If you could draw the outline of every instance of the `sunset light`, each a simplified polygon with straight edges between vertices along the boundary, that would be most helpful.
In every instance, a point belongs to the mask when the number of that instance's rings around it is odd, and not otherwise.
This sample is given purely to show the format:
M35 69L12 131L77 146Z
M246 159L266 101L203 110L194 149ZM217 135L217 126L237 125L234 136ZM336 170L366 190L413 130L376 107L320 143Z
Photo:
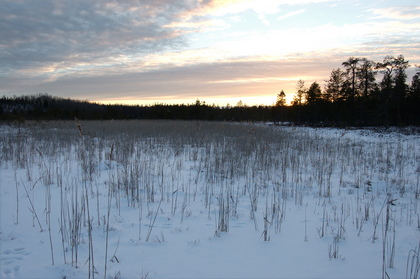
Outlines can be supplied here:
M176 104L182 102L188 103L197 99L216 105L236 104L240 100L248 105L272 105L279 91L284 90L289 101L294 97L297 80L303 79L309 84L316 81L322 85L333 68L338 68L350 55L380 61L387 55L404 55L410 62L411 68L420 63L420 10L416 0L389 1L346 1L318 0L280 1L263 0L201 1L161 1L150 3L146 1L93 1L77 3L45 0L43 6L31 1L13 1L5 0L0 11L1 42L0 47L0 94L6 96L45 93L60 97L82 99L101 103L152 104L159 102Z

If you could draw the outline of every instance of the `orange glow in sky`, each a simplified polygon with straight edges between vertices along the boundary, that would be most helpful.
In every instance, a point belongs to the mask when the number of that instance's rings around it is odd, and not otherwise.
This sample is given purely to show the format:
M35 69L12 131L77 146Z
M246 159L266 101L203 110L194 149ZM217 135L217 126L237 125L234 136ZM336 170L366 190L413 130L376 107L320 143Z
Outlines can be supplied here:
M333 69L341 67L341 63L351 56L364 57L379 62L387 55L403 55L413 66L420 63L420 9L416 0L385 1L281 0L187 0L137 1L93 0L74 5L69 2L52 1L50 5L36 5L32 2L4 0L0 12L0 26L15 26L11 28L3 28L0 46L0 94L7 96L46 93L57 97L80 99L104 103L119 103L147 105L157 103L192 103L198 99L207 103L223 106L241 101L247 105L273 105L280 90L284 90L289 103L293 97L297 81L303 79L307 86L316 81L322 85Z

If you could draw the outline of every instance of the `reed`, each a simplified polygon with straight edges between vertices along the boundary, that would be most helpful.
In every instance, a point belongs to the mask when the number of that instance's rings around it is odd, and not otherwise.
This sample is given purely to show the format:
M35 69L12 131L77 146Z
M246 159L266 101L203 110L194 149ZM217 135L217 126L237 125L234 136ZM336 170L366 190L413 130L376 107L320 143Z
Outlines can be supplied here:
M382 249L383 276L387 277L387 270L401 264L397 259L401 224L417 230L420 226L418 152L418 147L408 142L400 143L380 137L371 143L361 138L349 138L346 131L335 136L324 136L319 130L298 127L288 128L239 123L138 121L91 122L76 120L72 122L44 123L11 131L7 136L1 134L0 168L12 168L14 176L12 212L14 226L21 226L26 214L30 214L34 227L48 235L51 264L56 264L57 251L62 250L64 264L71 264L75 268L85 268L87 277L108 277L115 273L115 264L124 258L109 251L116 242L116 232L128 228L125 219L129 219L135 232L131 237L134 248L153 241L157 244L168 243L176 237L160 224L161 220L180 227L179 231L186 231L189 225L194 232L194 218L204 218L211 223L208 235L223 236L243 228L235 223L249 223L257 232L255 239L276 242L289 227L297 226L306 243L315 232L327 246L329 259L344 259L345 245L349 241L370 241ZM407 272L409 278L415 278L418 248L410 251ZM289 217L289 212L301 214L298 221ZM22 210L25 203L29 205L29 212ZM194 237L197 242L207 236ZM60 241L53 239L58 233ZM26 194L22 201L21 190ZM55 197L60 203L54 206ZM390 196L399 197L398 202Z

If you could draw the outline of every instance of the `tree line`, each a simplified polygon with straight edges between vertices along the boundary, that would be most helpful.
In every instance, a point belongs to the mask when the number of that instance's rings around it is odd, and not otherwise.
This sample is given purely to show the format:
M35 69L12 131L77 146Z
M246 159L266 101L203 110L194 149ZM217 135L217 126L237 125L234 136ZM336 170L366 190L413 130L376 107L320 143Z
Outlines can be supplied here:
M130 119L170 119L224 121L267 121L306 125L339 126L391 126L420 125L420 67L408 85L406 70L409 66L409 62L401 55L397 57L387 55L382 62L376 62L363 58L351 57L342 63L342 68L333 69L322 90L318 82L313 82L309 87L305 87L305 81L301 80L297 81L296 90L291 105L286 105L286 93L282 90L277 96L277 100L272 106L247 106L240 102L235 106L223 106L209 105L197 99L196 103L175 105L165 104L156 104L148 106L132 105L105 105L92 102L55 97L47 94L41 94L28 96L0 97L0 120L7 121L42 120L70 120L75 118L89 120Z
M333 69L322 90L320 85L316 82L312 83L307 89L303 80L297 81L296 90L291 107L284 111L284 119L298 123L333 125L352 125L356 126L379 125L383 126L394 125L400 126L407 125L420 125L420 67L416 67L418 72L413 76L411 83L407 84L407 77L406 70L410 65L403 55L398 56L386 56L382 62L375 62L365 58L351 57L342 63L342 68ZM285 104L285 94L282 90L277 97L276 107L280 112Z
M273 118L272 113L272 106L231 106L221 107L214 105L209 105L197 99L196 103L190 104L171 105L169 104L156 104L148 106L112 104L107 105L91 102L57 97L46 94L8 97L3 96L0 100L0 120L7 121L42 120L72 120L75 118L86 120L136 119L161 119L227 121L269 121Z

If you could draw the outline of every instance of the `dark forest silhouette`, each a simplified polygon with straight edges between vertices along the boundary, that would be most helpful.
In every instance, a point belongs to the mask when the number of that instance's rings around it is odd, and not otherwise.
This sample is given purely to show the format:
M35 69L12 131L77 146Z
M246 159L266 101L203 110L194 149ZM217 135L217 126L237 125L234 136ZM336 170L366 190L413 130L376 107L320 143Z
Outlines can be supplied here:
M276 103L271 106L246 106L240 102L235 106L223 106L209 105L199 100L192 104L171 105L167 104L156 104L148 106L116 105L104 105L91 102L61 98L43 94L24 96L4 97L0 98L0 120L9 121L40 120L68 120L76 118L87 120L130 119L171 119L194 120L227 121L268 121L301 125L324 126L395 126L420 125L420 69L417 65L417 71L410 82L407 81L406 69L410 66L402 55L396 57L387 55L382 62L376 62L363 58L351 57L342 63L342 68L333 69L323 88L315 81L307 88L303 80L298 81L292 105L286 105L286 95L283 90L278 94Z

